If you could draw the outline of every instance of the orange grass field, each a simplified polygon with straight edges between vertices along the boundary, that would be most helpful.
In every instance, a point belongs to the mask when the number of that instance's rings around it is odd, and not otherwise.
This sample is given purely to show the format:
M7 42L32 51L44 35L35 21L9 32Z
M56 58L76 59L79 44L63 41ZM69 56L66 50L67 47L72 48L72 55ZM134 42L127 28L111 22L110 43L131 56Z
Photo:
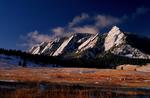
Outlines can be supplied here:
M75 84L93 85L98 86L119 86L136 87L146 87L150 86L150 74L149 72L131 71L124 70L106 69L99 69L81 68L47 68L43 67L35 68L27 68L17 67L15 68L0 68L0 81L7 81L14 82L12 81L19 82L41 82L56 83Z

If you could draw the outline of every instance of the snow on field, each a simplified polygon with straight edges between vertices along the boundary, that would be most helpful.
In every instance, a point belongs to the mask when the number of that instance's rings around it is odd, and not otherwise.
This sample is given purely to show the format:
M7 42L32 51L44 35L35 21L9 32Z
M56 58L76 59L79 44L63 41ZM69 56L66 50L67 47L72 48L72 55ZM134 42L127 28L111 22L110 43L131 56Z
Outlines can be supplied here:
M20 57L12 56L11 56L0 54L0 67L18 67L19 66L19 62L23 62L23 61ZM42 64L35 64L35 63L30 61L26 61L27 67L37 67L41 66L50 67L60 67L60 66L53 64L44 64L46 65Z

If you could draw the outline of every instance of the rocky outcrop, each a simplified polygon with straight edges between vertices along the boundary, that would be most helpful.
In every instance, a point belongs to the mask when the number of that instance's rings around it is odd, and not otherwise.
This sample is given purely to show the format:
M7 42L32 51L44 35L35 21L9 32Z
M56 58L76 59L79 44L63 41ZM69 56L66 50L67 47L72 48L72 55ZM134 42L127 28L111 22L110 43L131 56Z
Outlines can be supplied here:
M46 42L42 42L41 44L33 46L29 51L30 53L35 54L41 54L41 53L45 47L45 45L46 47L48 43Z
M121 44L125 43L125 39L126 37L124 33L120 31L120 29L118 27L114 26L108 33L105 39L104 45L105 49L105 51L107 51L114 47L116 47Z
M69 58L71 56L76 57L85 57L90 58L90 57L94 58L101 54L105 53L109 53L108 52L116 55L123 56L131 58L148 59L150 59L150 55L147 53L146 53L140 49L138 48L141 46L135 47L139 44L134 45L133 43L133 42L136 43L137 42L129 39L134 37L129 37L130 35L122 31L116 26L114 26L107 34L101 35L97 33L98 34L89 34L77 33L73 33L72 35L61 38L56 38L55 40L48 42L44 42L39 45L36 45L32 47L29 51L30 53L35 54L39 54L51 56L64 56L68 57L69 54ZM138 40L138 39L139 38L135 39ZM145 45L144 49L146 47ZM134 41L132 42L129 41ZM145 40L144 43L146 42ZM147 49L148 51L148 48Z
M124 45L121 45L118 47L113 48L111 51L111 53L116 54L114 55L119 55L131 58L135 58L144 59L150 59L150 55L147 54L142 52L139 50L127 44L122 44Z
M62 54L62 53L65 48L66 46L67 48L67 46L71 40L72 40L74 36L72 34L72 36L65 40L58 49L54 52L53 56L57 56L61 54Z
M97 43L99 36L98 38L98 33L92 36L84 42L79 46L77 51L75 52L78 53L84 51L90 48L93 48L96 44Z
M129 40L125 40L129 37L123 32L121 31L120 30L118 27L114 26L109 32L106 37L105 40L104 44L105 50L106 51L110 51L112 53L116 55L119 55L131 58L135 58L146 59L150 59L150 55L147 54L142 52L138 49L137 49L129 44L128 43L127 41Z

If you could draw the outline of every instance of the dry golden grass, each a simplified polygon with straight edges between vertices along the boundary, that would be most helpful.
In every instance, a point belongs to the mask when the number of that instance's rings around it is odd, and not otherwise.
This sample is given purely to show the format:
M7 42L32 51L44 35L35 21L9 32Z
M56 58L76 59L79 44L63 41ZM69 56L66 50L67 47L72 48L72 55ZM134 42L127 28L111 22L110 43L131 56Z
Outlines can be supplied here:
M53 83L60 83L83 84L88 85L105 86L119 86L138 87L143 87L150 86L150 73L146 72L135 71L121 70L103 69L97 69L79 68L43 68L45 67L37 68L24 68L18 67L20 68L14 68L10 69L4 68L0 68L0 81L12 81L33 82L41 82L43 81Z
M146 72L150 72L150 64L143 65L139 66L140 65L134 65L127 64L123 65L120 65L116 67L116 69L120 69L125 70L136 71L134 70L139 71Z

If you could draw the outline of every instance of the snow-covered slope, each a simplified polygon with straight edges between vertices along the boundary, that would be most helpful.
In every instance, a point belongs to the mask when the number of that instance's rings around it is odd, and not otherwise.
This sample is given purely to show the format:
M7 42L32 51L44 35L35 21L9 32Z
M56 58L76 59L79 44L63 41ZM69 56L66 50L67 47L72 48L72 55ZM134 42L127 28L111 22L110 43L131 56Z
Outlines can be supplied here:
M137 45L136 41L134 41L130 35L122 31L116 26L114 26L108 33L101 35L97 33L98 34L72 33L72 35L60 38L56 38L55 40L48 42L44 42L38 45L33 46L29 51L29 53L35 54L39 54L51 56L61 56L68 57L68 55L74 57L87 57L89 58L91 56L93 58L103 53L107 53L109 52L113 54L127 57L134 58L150 59L150 47L147 47L144 43L150 44L150 39L143 41L140 39L136 38L138 39L135 40L141 40L140 44L141 43L143 42L143 45L145 45L143 50L142 47L138 46ZM142 51L146 49L149 51ZM133 44L134 43L136 43L136 45ZM136 46L138 47L135 47Z

